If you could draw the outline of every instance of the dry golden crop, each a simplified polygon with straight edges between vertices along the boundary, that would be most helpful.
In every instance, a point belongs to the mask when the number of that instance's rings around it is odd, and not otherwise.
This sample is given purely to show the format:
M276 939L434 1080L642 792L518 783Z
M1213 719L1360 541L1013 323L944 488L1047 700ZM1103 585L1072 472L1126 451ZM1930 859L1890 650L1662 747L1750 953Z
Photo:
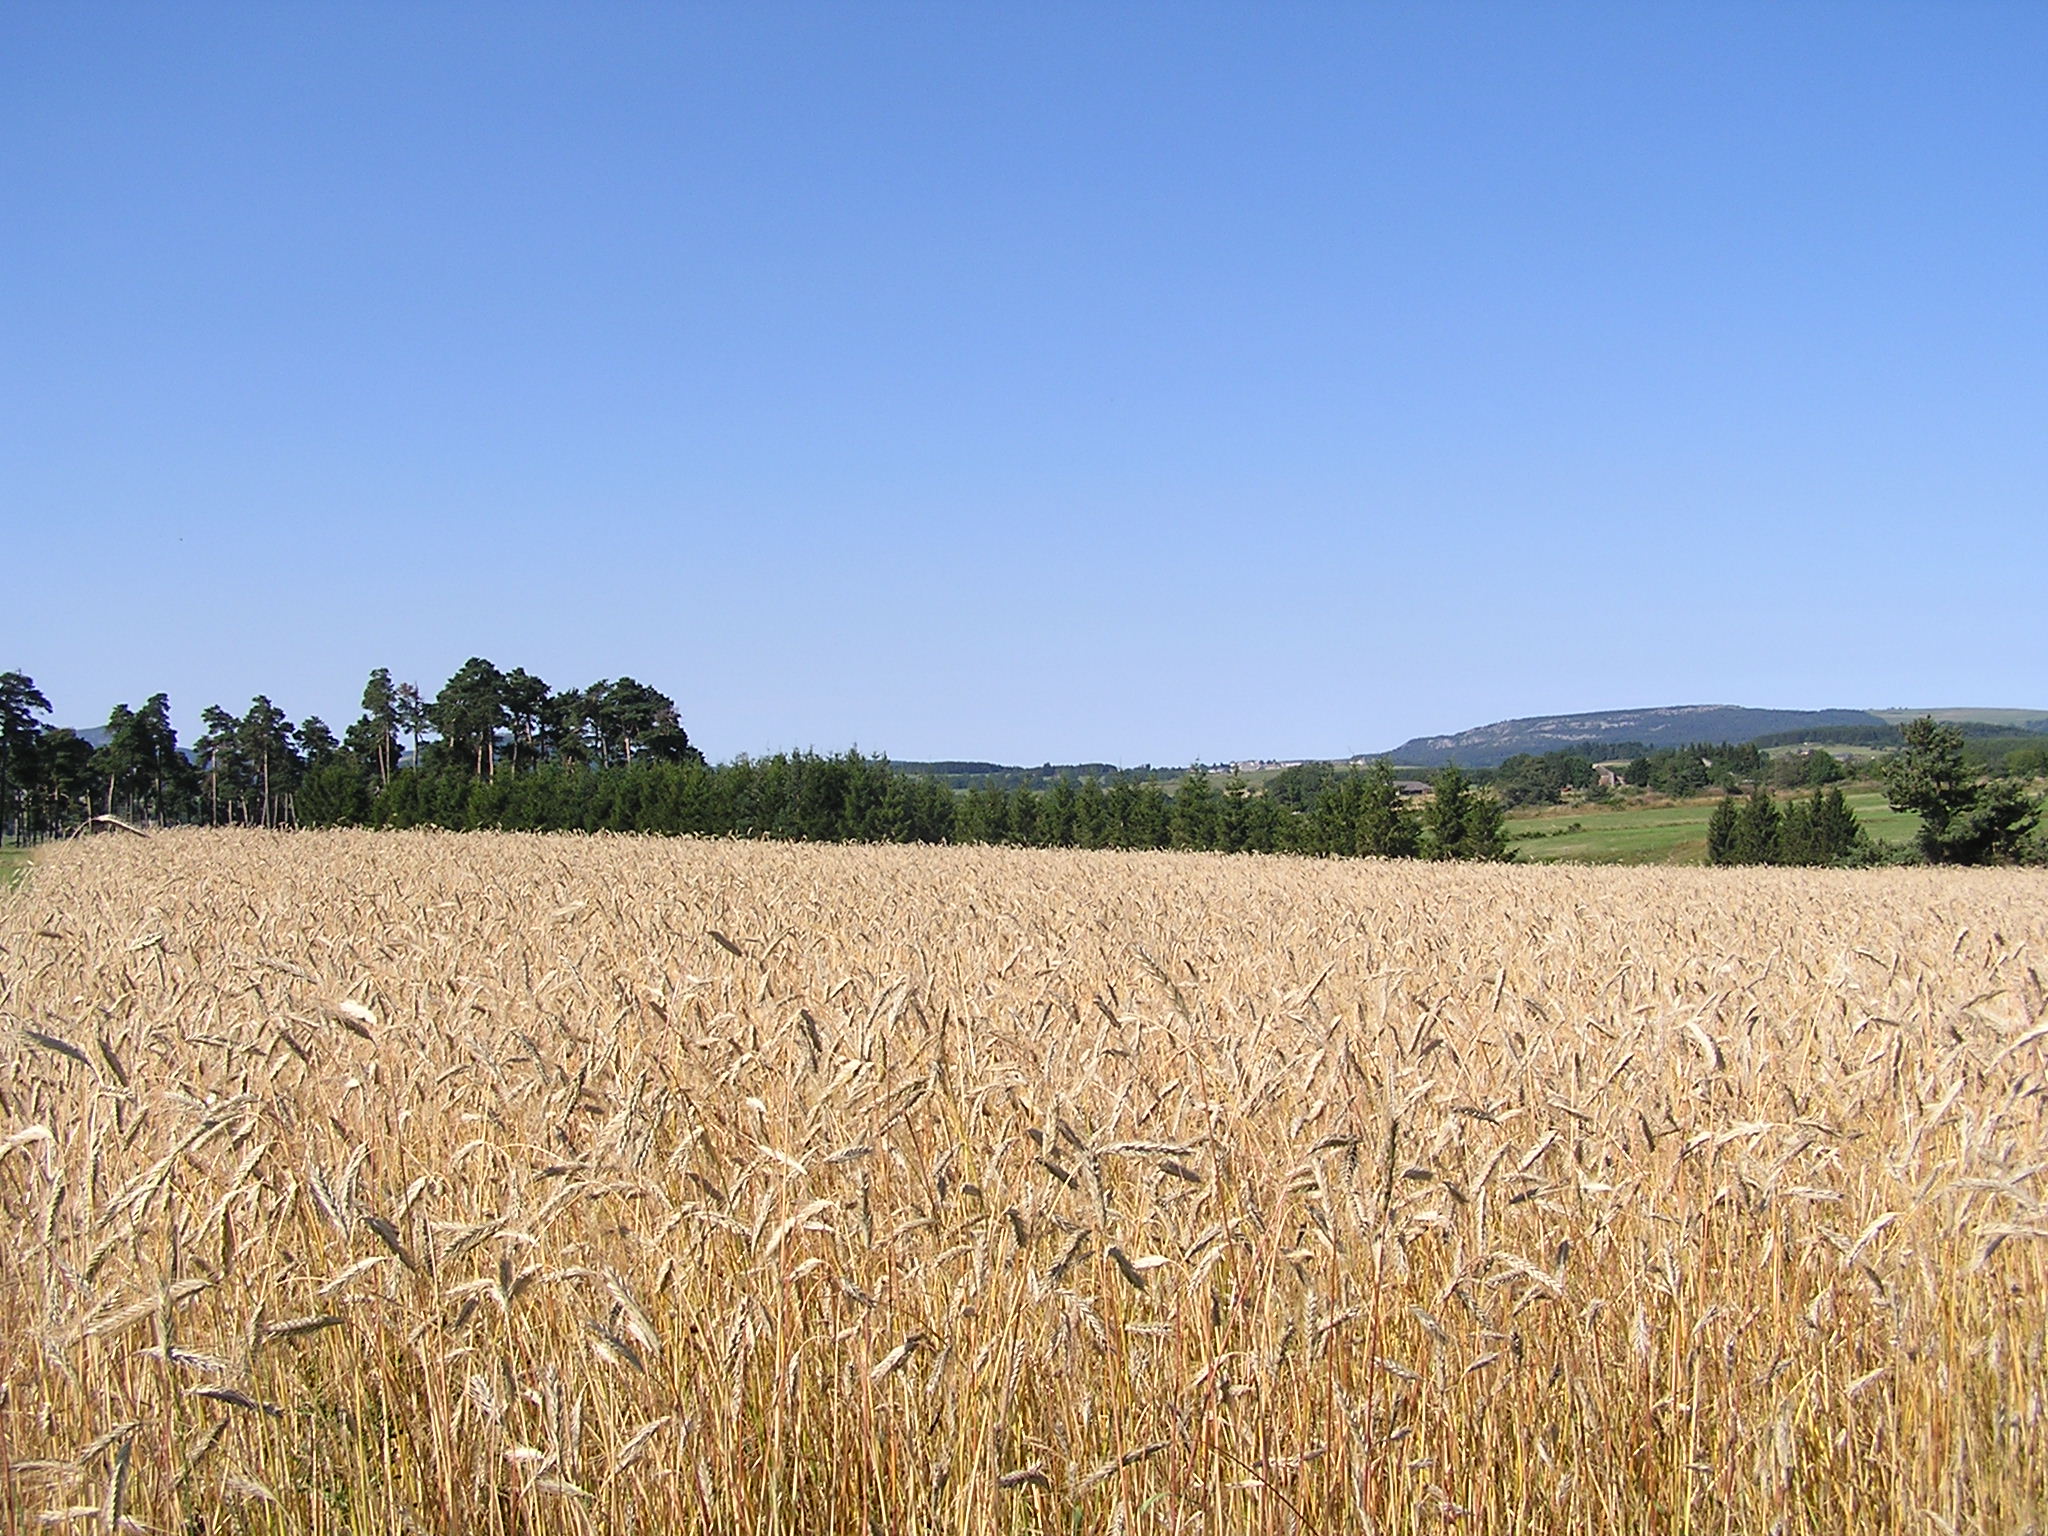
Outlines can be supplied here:
M0 912L0 1464L7 1529L383 1531L2013 1531L2048 1519L2048 1215L2043 1212L2048 880L2038 873L1522 869L979 849L846 848L488 835L189 833L53 849Z

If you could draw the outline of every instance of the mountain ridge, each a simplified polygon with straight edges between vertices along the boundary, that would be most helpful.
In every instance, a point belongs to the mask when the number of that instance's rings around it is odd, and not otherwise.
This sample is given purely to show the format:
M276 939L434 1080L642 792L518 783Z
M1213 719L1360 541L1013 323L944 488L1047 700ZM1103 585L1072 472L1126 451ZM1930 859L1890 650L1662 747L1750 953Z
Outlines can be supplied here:
M1855 709L1765 709L1725 704L1688 704L1527 717L1499 721L1453 733L1413 737L1385 754L1404 766L1435 767L1454 760L1465 767L1491 767L1519 753L1541 753L1583 744L1638 743L1650 747L1676 746L1694 742L1742 742L1760 736L1797 730L1844 726L1883 727L1890 722L1872 711Z

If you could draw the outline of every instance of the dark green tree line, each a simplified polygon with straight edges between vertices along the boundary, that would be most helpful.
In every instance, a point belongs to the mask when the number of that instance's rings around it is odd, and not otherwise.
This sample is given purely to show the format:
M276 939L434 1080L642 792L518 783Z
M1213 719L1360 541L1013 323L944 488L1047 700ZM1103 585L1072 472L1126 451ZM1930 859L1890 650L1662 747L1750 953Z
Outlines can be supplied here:
M1763 754L1755 744L1725 743L1702 743L1638 752L1629 763L1624 776L1629 785L1675 796L1694 795L1716 786L1731 790L1762 775L1767 764Z
M1794 798L1782 805L1761 783L1746 796L1726 795L1717 805L1708 825L1707 854L1709 864L1747 864L1817 866L1862 863L1874 853L1868 838L1838 785L1814 789L1807 799Z
M1290 809L1233 778L1218 789L1206 775L1190 774L1176 784L1058 780L1044 788L987 786L957 793L939 779L897 772L885 758L783 754L713 766L700 759L615 762L609 766L552 761L525 772L480 776L455 762L401 771L382 789L368 770L309 772L297 791L300 824L634 832L819 841L956 842L1038 847L1147 849L1381 857L1505 858L1498 802L1452 773L1443 777L1453 811L1419 814L1405 803L1385 763L1334 780L1306 811Z

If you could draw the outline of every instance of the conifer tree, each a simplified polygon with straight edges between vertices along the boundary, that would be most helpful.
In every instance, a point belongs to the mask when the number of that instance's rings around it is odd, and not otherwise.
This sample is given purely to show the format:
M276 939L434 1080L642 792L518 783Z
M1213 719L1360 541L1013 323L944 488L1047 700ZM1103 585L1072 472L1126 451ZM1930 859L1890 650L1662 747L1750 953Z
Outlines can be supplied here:
M1128 806L1129 813L1123 846L1139 848L1163 848L1169 846L1173 805L1158 782L1148 779L1136 787Z
M211 705L201 712L206 729L193 745L204 767L205 791L209 823L221 823L221 801L225 789L231 820L242 782L238 720L218 705Z
M2040 817L2040 806L2017 783L1987 780L1965 760L1961 730L1924 716L1903 726L1903 748L1886 767L1888 798L1894 809L1916 811L1922 819L1917 842L1929 862L1967 864L2013 860L2019 857Z
M415 683L400 683L394 691L393 704L394 715L398 728L408 733L412 741L412 765L416 768L422 766L422 734L429 724L428 706Z
M1414 813L1404 802L1388 759L1377 759L1360 778L1360 794L1354 851L1363 857L1406 858L1417 855L1421 837Z
M1869 839L1838 785L1831 785L1824 792L1817 791L1810 811L1813 845L1818 862L1833 864L1859 853L1867 847Z
M1828 862L1819 845L1814 822L1814 804L1820 796L1817 790L1810 801L1794 797L1783 807L1778 833L1776 863L1791 866L1813 866Z
M1491 794L1478 792L1473 794L1466 810L1463 857L1475 860L1502 862L1513 860L1514 851L1508 846L1504 806Z
M1037 823L1037 841L1046 846L1065 847L1074 846L1078 840L1079 794L1073 781L1065 776L1054 782L1040 801Z
M494 777L497 730L506 723L503 676L489 660L472 656L457 671L427 708L428 719L449 750L472 762L477 777Z
M1020 784L1008 795L1005 813L1005 832L1002 840L1017 846L1030 846L1037 840L1038 824L1038 796L1026 786Z
M387 668L379 667L370 673L361 701L363 734L368 737L380 786L388 786L396 765L400 727L397 691Z
M148 699L137 717L152 798L152 814L160 822L177 813L190 796L193 777L191 765L180 750L166 693L158 692Z
M28 675L16 670L0 674L0 841L12 826L19 837L19 820L14 811L15 795L35 780L37 750L45 729L35 716L48 714L52 707Z
M1717 805L1709 821L1707 831L1707 856L1709 864L1720 865L1736 862L1735 851L1740 815L1737 799L1732 795L1724 795Z
M105 728L105 739L94 755L95 774L105 781L103 814L114 816L117 789L130 803L123 808L131 810L138 776L143 770L144 747L142 733L138 730L135 711L123 702L114 706L109 714Z
M1422 814L1429 858L1506 861L1514 856L1507 843L1504 809L1498 799L1475 788L1455 763L1448 764L1434 777L1432 799Z
M285 797L295 785L299 762L292 749L296 731L283 712L265 696L257 695L235 729L240 750L252 772L260 794L261 824L266 827L279 825Z
M546 682L518 667L503 675L501 697L507 721L511 728L514 772L520 769L522 751L528 759L538 759L539 741L550 695Z
M341 746L326 723L319 716L310 716L296 728L296 737L300 752L309 768L324 767L340 753Z
M1475 795L1469 780L1453 761L1445 765L1432 780L1433 795L1423 814L1430 858L1439 860L1464 858L1466 818Z
M1773 864L1779 860L1782 817L1774 799L1762 783L1754 787L1742 806L1737 823L1731 862L1743 864Z
M1174 794L1170 820L1171 845L1177 849L1212 850L1217 844L1220 809L1217 796L1206 773L1192 768L1182 779Z

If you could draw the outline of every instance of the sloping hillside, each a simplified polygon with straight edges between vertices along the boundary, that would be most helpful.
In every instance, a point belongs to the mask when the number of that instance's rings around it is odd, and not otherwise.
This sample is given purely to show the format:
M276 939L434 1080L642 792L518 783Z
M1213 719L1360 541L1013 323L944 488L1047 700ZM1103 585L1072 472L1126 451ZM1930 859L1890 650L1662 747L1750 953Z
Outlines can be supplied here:
M1759 709L1728 705L1684 705L1515 719L1482 726L1451 735L1414 737L1391 751L1395 763L1430 767L1454 760L1467 767L1489 767L1519 753L1541 753L1583 743L1637 743L1653 747L1705 741L1743 741L1770 733L1838 726L1883 726L1886 721L1870 711L1842 709L1810 710Z
M1989 725L2030 732L2038 732L2048 728L2048 710L2034 709L1960 707L1956 708L1906 709L1884 709L1871 712L1885 721L1896 724L1923 716L1947 723Z

